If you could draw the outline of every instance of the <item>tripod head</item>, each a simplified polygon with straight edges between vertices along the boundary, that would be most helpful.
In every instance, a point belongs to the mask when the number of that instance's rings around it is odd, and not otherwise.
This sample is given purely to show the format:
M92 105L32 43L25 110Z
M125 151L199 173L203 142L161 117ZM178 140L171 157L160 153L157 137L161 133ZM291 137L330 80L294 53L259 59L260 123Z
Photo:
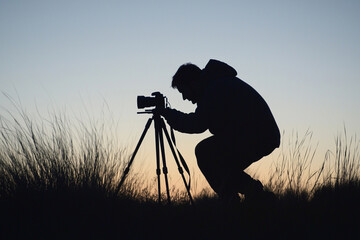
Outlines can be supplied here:
M137 114L154 114L155 110L156 109L147 109L142 112L137 112Z

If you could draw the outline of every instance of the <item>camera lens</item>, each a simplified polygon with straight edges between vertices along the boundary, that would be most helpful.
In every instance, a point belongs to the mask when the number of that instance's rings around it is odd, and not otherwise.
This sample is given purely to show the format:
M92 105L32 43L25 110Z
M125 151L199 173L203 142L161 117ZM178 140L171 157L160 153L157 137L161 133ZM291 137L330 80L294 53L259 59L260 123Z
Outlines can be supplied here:
M148 107L152 107L156 106L156 101L155 97L148 97L142 96L138 96L137 99L137 105L138 109L140 109Z

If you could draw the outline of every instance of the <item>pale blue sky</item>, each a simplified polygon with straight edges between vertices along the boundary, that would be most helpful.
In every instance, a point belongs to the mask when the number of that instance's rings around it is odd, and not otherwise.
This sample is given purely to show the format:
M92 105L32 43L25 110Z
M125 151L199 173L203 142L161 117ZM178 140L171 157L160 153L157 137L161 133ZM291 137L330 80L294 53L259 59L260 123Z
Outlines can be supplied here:
M27 1L0 1L0 90L14 97L18 97L29 112L35 111L36 106L45 115L48 109L65 109L70 115L82 113L85 107L91 116L100 116L105 102L109 107L112 117L120 121L119 133L121 141L135 144L148 117L136 115L136 95L148 95L157 89L167 95L173 107L190 112L195 108L188 102L183 102L177 91L170 88L171 78L179 66L186 62L192 62L203 68L210 58L222 60L237 69L238 76L258 90L270 105L281 130L303 132L309 127L314 133L315 142L319 142L321 150L333 148L334 139L345 123L349 133L360 133L360 43L360 2L347 0L331 1L312 0L308 1L195 1ZM190 145L181 147L192 151L197 141L205 136L179 136ZM11 110L12 106L2 94L0 100L0 106Z

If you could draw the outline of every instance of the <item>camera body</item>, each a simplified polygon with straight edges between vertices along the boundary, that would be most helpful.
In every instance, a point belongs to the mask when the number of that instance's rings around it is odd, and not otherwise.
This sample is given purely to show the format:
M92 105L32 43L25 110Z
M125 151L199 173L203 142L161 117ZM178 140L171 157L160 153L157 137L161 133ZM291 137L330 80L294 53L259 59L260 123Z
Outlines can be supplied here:
M152 95L152 97L142 96L138 96L137 99L137 105L138 109L141 109L150 107L154 107L157 109L161 109L165 108L165 97L159 92L154 92L150 95Z

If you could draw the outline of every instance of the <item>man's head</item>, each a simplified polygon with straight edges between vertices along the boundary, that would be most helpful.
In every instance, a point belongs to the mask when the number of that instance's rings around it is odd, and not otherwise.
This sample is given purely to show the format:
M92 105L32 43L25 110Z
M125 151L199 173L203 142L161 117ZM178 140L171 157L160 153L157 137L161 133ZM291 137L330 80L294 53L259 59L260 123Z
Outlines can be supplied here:
M172 87L179 90L178 91L182 94L184 100L188 100L192 102L194 104L198 102L200 95L202 87L201 74L201 69L197 66L193 64L189 63L186 63L179 67L179 68L173 77L172 83Z

